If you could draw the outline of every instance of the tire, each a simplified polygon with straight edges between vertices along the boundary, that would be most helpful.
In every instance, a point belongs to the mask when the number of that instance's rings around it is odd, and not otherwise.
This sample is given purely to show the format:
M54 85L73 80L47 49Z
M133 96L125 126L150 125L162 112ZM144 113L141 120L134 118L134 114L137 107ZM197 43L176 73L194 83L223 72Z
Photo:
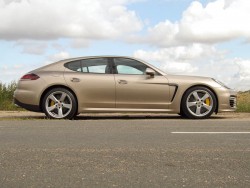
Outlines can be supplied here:
M182 107L180 113L177 114L181 116L181 118L185 119L188 118L183 112Z
M43 110L47 117L54 119L72 119L76 116L77 112L77 104L75 96L74 97L73 93L66 89L62 88L56 88L49 90L44 96L42 104Z
M210 117L214 112L216 108L217 104L216 98L213 92L209 89L205 87L202 87L198 86L189 89L186 91L182 99L181 106L181 111L184 117L186 116L187 118L196 119L204 119Z

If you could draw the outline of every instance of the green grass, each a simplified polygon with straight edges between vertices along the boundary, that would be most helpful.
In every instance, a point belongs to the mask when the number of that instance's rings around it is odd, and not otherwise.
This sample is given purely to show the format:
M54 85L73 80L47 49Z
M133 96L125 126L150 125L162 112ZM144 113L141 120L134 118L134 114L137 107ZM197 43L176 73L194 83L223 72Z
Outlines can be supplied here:
M238 93L237 102L237 112L250 112L250 89L249 91L241 92Z
M12 83L6 84L2 84L0 81L0 110L7 111L12 111L17 110L19 111L24 109L18 107L13 104L13 95L17 85L18 84L14 81L10 82ZM249 112L250 114L250 89L249 91L241 92L238 93L237 104L237 112Z
M21 110L20 108L16 107L13 103L13 95L17 85L18 84L14 81L10 82L12 83L6 84L2 84L0 81L0 110L10 111L15 110Z

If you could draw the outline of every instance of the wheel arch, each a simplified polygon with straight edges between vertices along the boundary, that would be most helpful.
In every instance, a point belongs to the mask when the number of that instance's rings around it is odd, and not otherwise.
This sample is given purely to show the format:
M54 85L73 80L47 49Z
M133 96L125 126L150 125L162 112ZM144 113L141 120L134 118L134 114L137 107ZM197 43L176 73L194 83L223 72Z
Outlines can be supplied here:
M75 93L71 88L64 85L56 84L58 85L54 85L50 86L44 90L40 98L39 105L40 110L43 112L44 112L43 109L42 104L44 97L48 91L56 88L63 88L69 90L74 96L76 100L77 106L77 110L78 108L78 99Z
M207 85L201 84L196 84L198 85L193 85L187 88L183 93L181 98L180 107L180 111L182 110L181 106L183 102L183 98L185 94L186 94L189 89L196 87L204 87L208 89L212 92L213 92L214 95L216 100L216 106L215 111L216 115L218 112L219 104L218 97L214 89L211 87Z

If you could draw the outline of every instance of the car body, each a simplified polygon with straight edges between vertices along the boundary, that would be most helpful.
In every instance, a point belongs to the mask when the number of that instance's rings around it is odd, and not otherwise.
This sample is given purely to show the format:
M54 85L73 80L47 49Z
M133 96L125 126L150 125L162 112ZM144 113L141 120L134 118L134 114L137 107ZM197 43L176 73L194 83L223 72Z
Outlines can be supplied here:
M91 112L148 112L152 113L157 112L175 113L189 118L200 119L209 117L212 113L236 111L236 95L237 93L216 80L208 77L186 76L168 74L149 64L141 60L129 57L115 56L96 56L94 57L82 57L63 60L37 69L30 72L25 75L19 80L17 88L14 94L14 103L19 106L31 111L40 112L44 112L48 117L62 119L60 118L73 119L77 114Z

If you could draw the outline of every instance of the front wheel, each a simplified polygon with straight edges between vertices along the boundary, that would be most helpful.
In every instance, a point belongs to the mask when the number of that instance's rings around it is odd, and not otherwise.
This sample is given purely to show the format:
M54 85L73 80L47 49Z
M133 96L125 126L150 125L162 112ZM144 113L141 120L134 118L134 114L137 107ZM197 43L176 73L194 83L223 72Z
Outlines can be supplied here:
M202 119L210 117L215 110L217 103L214 93L209 89L205 87L194 87L187 90L182 99L181 108L182 112L186 117L194 119Z
M77 104L76 100L74 96L69 90L62 88L54 88L46 93L43 100L43 109L47 117L51 118L60 119L70 119L74 118L77 112Z

